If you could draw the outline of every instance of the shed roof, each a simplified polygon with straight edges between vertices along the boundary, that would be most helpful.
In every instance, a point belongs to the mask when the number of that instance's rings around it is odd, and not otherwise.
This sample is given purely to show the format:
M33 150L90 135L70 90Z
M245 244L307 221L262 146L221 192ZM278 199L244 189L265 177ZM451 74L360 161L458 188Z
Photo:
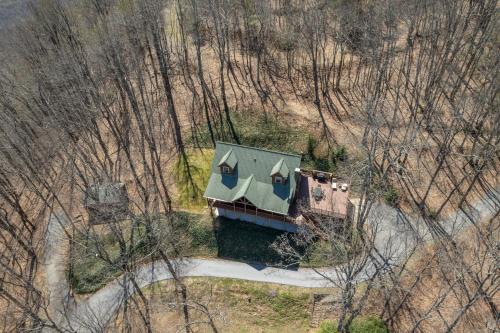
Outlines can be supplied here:
M296 187L295 177L288 177L288 181L283 184L273 184L271 174L275 167L288 175L290 168L294 169L300 167L301 156L297 155L222 142L217 142L210 178L204 196L208 198L215 199L227 202L232 202L243 197L260 209L287 215ZM221 174L219 167L221 162L231 155L237 160L237 165L232 174Z
M86 189L85 194L85 202L86 206L98 205L102 204L107 205L113 205L122 204L128 202L128 198L126 189L124 183L107 183L105 184L92 184Z

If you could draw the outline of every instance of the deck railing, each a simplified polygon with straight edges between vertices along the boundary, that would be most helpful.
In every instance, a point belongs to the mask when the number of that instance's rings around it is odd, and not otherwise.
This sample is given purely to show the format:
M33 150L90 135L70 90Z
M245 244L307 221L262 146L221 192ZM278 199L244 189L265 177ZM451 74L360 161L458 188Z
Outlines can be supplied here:
M217 201L212 203L212 207L222 208L234 211L257 216L266 218L280 221L288 223L295 224L295 219L280 214L276 214L269 212L265 212L261 210L246 206L242 207L237 206L233 204L226 203Z

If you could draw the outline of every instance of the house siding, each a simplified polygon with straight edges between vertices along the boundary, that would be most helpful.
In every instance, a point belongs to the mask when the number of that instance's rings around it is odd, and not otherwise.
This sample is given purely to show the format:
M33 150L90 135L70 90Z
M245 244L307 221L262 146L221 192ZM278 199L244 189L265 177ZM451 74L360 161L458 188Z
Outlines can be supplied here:
M216 207L214 211L215 216L222 216L226 217L230 219L234 219L256 224L262 226L288 232L297 232L299 226L292 224L276 220L254 215Z

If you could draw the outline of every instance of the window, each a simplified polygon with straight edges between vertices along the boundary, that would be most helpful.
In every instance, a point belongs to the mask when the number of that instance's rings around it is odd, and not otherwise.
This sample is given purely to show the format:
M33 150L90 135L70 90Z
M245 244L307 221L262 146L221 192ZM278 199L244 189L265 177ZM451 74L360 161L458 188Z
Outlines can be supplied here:
M275 176L274 178L274 182L278 184L282 184L283 182L283 177L279 176Z
M229 167L227 166L222 166L222 173L227 174L231 173L231 171Z

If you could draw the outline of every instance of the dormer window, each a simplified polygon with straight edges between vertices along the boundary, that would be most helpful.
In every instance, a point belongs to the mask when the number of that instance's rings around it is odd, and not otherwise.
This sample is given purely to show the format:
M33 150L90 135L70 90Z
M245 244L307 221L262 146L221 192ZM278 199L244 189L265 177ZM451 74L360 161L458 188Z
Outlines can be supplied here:
M282 184L286 183L289 174L289 170L287 165L283 158L276 163L271 171L270 175L272 179L273 184Z
M238 161L232 149L228 150L219 162L218 165L222 174L232 174L236 167Z

